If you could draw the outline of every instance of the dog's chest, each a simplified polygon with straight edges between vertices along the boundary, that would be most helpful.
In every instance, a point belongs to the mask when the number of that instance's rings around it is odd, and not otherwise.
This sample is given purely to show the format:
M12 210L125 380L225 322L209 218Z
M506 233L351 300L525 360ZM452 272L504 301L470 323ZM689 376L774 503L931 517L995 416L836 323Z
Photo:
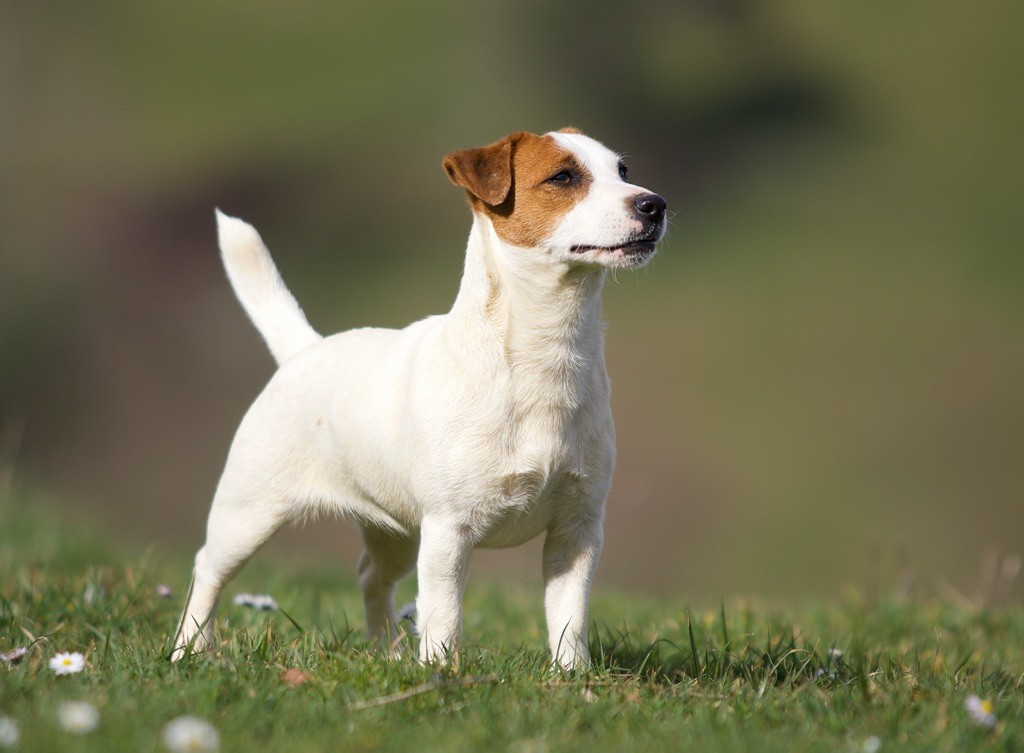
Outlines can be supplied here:
M515 546L535 537L550 525L553 519L588 514L587 507L602 504L596 491L612 472L606 451L611 442L610 426L593 426L577 417L573 420L511 421L499 444L491 449L495 460L477 480L470 522L480 546L487 547Z
M550 525L553 516L564 515L566 509L584 504L581 474L575 471L565 471L549 474L537 470L510 473L495 480L493 491L474 509L471 522L481 547L494 548L516 546L535 537Z
M550 526L552 520L589 514L588 506L603 504L603 490L614 464L614 442L606 379L602 367L579 372L552 358L553 368L537 359L532 366L491 381L495 389L478 407L474 424L465 436L465 451L472 445L480 464L465 467L470 494L462 500L469 503L471 528L480 547L513 547L533 538Z

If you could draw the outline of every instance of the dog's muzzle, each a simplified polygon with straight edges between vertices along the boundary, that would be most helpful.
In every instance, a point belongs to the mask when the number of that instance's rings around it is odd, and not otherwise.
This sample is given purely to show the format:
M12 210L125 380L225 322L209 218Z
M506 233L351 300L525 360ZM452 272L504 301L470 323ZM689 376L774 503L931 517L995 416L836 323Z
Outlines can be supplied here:
M595 252L619 252L625 257L637 263L643 263L655 253L655 245L664 235L666 223L666 202L664 198L654 193L643 193L625 199L639 225L637 231L621 242L612 246L574 245L570 250L574 253Z

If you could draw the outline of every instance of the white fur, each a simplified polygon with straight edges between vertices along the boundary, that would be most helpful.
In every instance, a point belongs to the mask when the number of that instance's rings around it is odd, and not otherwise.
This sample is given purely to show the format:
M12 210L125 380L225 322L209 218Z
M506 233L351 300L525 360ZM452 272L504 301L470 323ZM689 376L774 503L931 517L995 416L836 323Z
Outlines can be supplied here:
M216 214L220 247L224 264L234 291L259 332L263 335L276 361L280 364L295 353L321 340L321 336L312 329L296 301L285 285L262 240L254 228L241 220L227 216L217 210Z
M579 203L559 222L546 244L552 248L559 259L572 263L591 263L609 267L626 267L635 266L623 255L594 250L575 254L569 249L576 244L599 247L612 247L627 237L642 230L642 223L634 216L621 211L609 211L609 207L623 206L629 197L646 191L622 180L618 172L619 156L596 141L582 134L555 132L550 134L561 146L573 152L593 177L587 200Z
M544 550L545 603L552 656L564 667L586 664L588 592L603 542L602 521L616 454L605 365L600 294L607 268L619 265L614 253L589 252L585 259L568 251L573 244L614 245L635 230L623 198L641 191L618 178L615 155L585 136L564 138L596 177L590 193L559 223L551 240L532 250L504 244L485 215L475 214L459 293L450 313L421 320L402 330L356 329L322 339L312 330L280 278L258 235L249 225L217 213L223 257L237 295L282 365L241 422L213 501L205 544L197 555L192 586L175 641L174 659L211 643L215 604L224 585L281 525L314 510L348 515L360 523L366 547L359 566L370 635L389 645L399 636L392 597L396 582L416 565L420 590L417 599L421 659L435 661L456 648L461 631L461 603L473 547L514 547L546 531Z

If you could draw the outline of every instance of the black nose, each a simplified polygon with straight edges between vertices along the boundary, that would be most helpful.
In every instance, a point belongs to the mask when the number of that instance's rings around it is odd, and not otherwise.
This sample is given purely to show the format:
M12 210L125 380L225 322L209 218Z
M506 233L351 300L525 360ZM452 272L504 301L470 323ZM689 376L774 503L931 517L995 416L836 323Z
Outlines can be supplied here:
M634 204L636 211L646 219L653 222L660 222L664 216L666 208L666 202L664 198L659 195L651 193L645 193L636 197Z

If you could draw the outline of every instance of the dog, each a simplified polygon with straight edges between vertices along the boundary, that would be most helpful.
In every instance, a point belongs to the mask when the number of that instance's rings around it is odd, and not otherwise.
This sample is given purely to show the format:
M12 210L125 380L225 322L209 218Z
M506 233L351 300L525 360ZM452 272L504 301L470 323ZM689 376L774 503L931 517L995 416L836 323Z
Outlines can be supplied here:
M174 642L172 660L211 647L214 613L221 590L260 546L285 523L317 511L342 514L358 521L365 547L358 566L369 636L387 650L395 650L401 631L392 599L397 581L418 568L417 622L420 660L442 662L457 649L462 627L462 600L472 552L476 547L512 547L543 534L544 603L553 663L569 669L588 665L588 595L603 543L603 516L615 461L615 438L603 350L602 287L609 270L639 268L651 259L666 229L666 202L661 196L628 182L625 164L618 155L573 127L541 135L520 131L484 147L451 152L442 163L450 181L466 191L473 218L459 292L449 314L425 318L401 330L363 328L323 337L314 331L283 281L259 235L249 224L217 212L219 245L231 285L280 367L245 415L234 438L210 509L206 540L196 557L192 582Z

